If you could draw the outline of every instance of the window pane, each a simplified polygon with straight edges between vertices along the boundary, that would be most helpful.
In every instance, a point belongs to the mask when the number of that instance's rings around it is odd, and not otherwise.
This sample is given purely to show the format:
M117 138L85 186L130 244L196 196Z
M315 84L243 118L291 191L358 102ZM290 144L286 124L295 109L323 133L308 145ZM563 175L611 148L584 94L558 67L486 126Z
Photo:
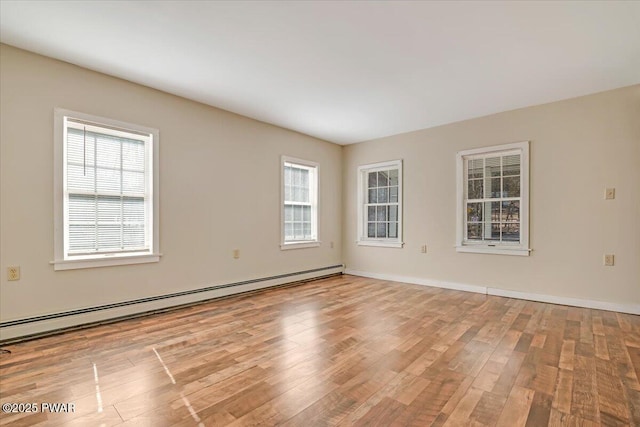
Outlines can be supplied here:
M398 177L398 169L394 169L389 171L389 185L392 186L396 186L399 184Z
M309 171L306 169L300 169L301 179L301 186L305 188L308 188L309 184Z
M372 189L368 190L368 196L369 198L368 203L377 203L378 200L377 195L377 190L375 189Z
M494 178L490 179L487 179L487 181L486 198L497 198L501 197L501 179L499 178Z
M475 159L473 160L468 160L467 167L468 165L468 179L479 178L484 178L483 171L483 159Z
M131 225L124 225L123 231L124 247L127 248L139 248L145 246L145 241L144 224L133 224Z
M468 180L468 194L467 199L483 199L483 179L476 179L474 180Z
M502 216L501 221L506 222L519 222L520 218L519 212L520 206L519 208L520 202L518 201L503 201L502 204Z
M308 239L311 238L311 224L310 222L306 222L304 223L303 224L304 238Z
M503 176L516 175L520 175L520 155L511 155L502 157L503 171Z
M114 168L121 169L121 144L119 138L98 134L96 137L96 159L98 167Z
M520 176L514 177L504 177L504 197L520 197Z
M520 223L507 223L503 225L502 241L506 241L515 242L519 242L520 238Z
M285 184L284 187L284 200L287 201L292 201L291 185Z
M69 251L90 251L95 250L96 243L95 239L96 233L96 225L81 225L69 224Z
M144 172L145 168L145 151L144 142L128 139L124 139L122 143L122 151L123 169L133 171Z
M311 206L304 206L302 207L303 211L303 221L311 221Z
M100 250L118 249L122 249L121 240L121 225L102 225L98 224L98 246Z
M134 172L122 171L123 187L123 193L136 193L141 194L145 192L145 176L144 172Z
M83 136L83 131L72 128L67 128L67 161L74 164L92 166L94 165L95 141L95 137L88 135L86 139Z
M294 221L302 221L302 206L294 206Z
M375 238L375 223L371 222L372 223L368 223L368 228L367 237L371 238Z
M377 187L377 173L375 172L371 172L369 173L368 174L368 188L373 188Z
M81 222L95 224L96 218L96 203L95 196L75 195L69 195L69 201L68 208L69 220L71 223L76 222Z
M294 238L297 239L301 238L303 229L302 228L302 224L301 222L297 222L293 224L294 230Z
M289 240L293 238L293 224L288 222L284 224L284 230L285 240Z
M387 203L388 201L388 188L378 188L377 193L379 194L378 195L377 199L378 203Z
M482 240L483 233L482 235L483 224L481 223L477 223L475 224L468 224L467 227L467 239L470 240Z
M296 186L300 186L301 184L301 173L300 169L296 168L293 168L293 184Z
M86 167L71 164L67 166L67 185L69 190L74 190L95 191L95 175L94 177L95 169L92 167Z
M120 170L106 169L97 168L97 192L104 191L120 193L121 189L121 179Z
M390 222L388 226L388 237L393 238L397 238L398 236L397 230L398 228L398 223L396 222Z
M98 196L97 204L98 216L98 222L100 223L115 222L120 223L121 221L122 205L120 197L102 196Z
M381 171L379 172L378 173L378 187L385 187L389 185L388 182L388 171Z
M298 202L302 201L301 187L295 186L291 188L293 193L292 196L292 201Z
M482 203L467 203L467 221L472 222L479 222L483 221L482 207Z
M288 222L293 221L293 217L294 215L293 210L294 212L294 207L290 205L285 205L284 208L284 220Z
M492 157L485 159L485 177L501 177L501 157Z
M123 200L123 219L125 223L135 223L144 224L145 220L145 213L144 198L136 198L124 197Z
M490 205L491 213L491 222L496 222L494 223L500 222L500 202L488 202L487 205L491 204Z
M398 206L389 206L389 220L392 221L398 221Z
M386 238L387 236L387 230L386 223L377 223L376 226L376 237L381 238Z
M376 207L374 206L370 206L366 209L368 209L368 211L367 215L368 221L375 221L376 215Z
M490 229L485 231L485 240L500 240L500 224L498 223L491 223L490 225ZM485 223L485 227L489 228L489 223Z
M284 169L284 184L290 186L292 183L292 168L289 166L285 166Z
M387 207L385 206L378 206L377 209L377 213L376 220L379 221L386 221L387 219Z
M389 202L393 203L397 203L398 201L398 187L390 187L389 190Z

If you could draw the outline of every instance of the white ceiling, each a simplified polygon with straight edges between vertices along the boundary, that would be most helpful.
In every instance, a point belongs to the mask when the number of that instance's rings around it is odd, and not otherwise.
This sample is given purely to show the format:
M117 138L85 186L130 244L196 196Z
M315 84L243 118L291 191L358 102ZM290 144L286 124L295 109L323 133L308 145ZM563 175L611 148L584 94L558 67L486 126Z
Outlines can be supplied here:
M256 1L4 1L0 2L0 38L2 42L344 145L495 113L640 83L640 2L579 2L474 2Z

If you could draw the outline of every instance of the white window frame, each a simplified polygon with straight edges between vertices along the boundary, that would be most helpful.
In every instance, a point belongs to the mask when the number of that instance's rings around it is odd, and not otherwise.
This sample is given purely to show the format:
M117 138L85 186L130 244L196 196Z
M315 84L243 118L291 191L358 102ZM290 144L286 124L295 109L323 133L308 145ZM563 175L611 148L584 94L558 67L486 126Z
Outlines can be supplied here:
M358 166L357 186L358 184L357 199L358 230L357 239L357 245L362 246L372 246L398 248L402 248L404 244L403 240L403 163L401 159ZM365 206L368 195L368 186L367 173L385 170L396 169L398 170L398 229L396 238L369 238L367 235L367 213Z
M281 157L280 172L280 194L281 192L280 205L281 243L280 244L281 250L299 249L304 248L318 247L321 243L319 239L319 187L320 163L282 155ZM310 170L309 179L309 197L311 208L311 231L313 238L308 240L289 241L285 241L285 201L284 178L284 169L287 163Z
M161 255L159 249L159 171L158 167L159 157L159 130L112 119L64 109L56 108L54 112L54 169L53 190L54 198L54 259L51 263L56 271L65 270L134 264L158 262ZM67 118L85 122L89 126L94 126L114 134L125 132L145 135L145 145L147 164L145 165L146 205L148 224L145 229L149 243L149 250L134 252L121 252L75 255L69 255L67 250L68 244L67 218L68 194L66 190L67 168L66 142L67 138Z
M473 149L458 152L456 157L457 165L457 212L456 221L457 225L456 236L456 252L479 253L524 256L529 256L531 250L529 246L529 141L520 142ZM478 158L499 155L517 154L521 154L520 175L520 243L500 242L478 242L465 240L466 219L465 198L465 190L467 183L467 171L466 160L474 157Z

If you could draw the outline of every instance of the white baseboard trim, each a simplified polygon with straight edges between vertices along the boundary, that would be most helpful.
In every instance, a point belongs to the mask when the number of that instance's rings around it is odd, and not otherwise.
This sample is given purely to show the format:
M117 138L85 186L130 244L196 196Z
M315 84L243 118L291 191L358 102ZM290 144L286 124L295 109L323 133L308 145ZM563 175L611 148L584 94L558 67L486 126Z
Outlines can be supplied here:
M260 279L254 279L235 283L214 285L204 288L156 297L94 307L15 320L0 322L0 342L49 333L55 331L103 322L169 309L173 307L199 302L231 295L290 283L318 278L343 272L343 266L331 266L301 272L291 273Z
M530 293L494 288L488 288L488 294L491 295L512 298L563 305L618 312L622 313L640 315L640 304L623 304L601 301L551 295Z
M551 295L530 293L473 285L419 278L389 274L377 273L354 270L346 268L344 274L351 275L420 285L471 292L532 301L587 308L631 314L640 315L640 304L625 304Z
M358 271L349 269L345 269L344 274L348 274L352 275L391 281L408 283L427 286L470 292L485 294L487 293L487 288L482 286L464 284L452 282L438 281L420 278L368 272Z

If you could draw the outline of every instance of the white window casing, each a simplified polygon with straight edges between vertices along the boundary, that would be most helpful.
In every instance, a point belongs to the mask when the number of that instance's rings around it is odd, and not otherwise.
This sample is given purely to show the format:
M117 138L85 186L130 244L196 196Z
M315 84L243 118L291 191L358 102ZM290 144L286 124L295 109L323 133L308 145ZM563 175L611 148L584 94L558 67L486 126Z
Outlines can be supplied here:
M461 151L457 153L457 185L456 250L462 252L528 256L531 250L529 246L529 141L520 142Z
M357 244L361 246L375 246L401 248L403 244L402 238L403 234L403 185L402 160L389 161L359 166L357 180L358 190L357 209L358 221Z
M63 270L155 262L159 262L159 213L158 158L159 130L64 109L54 109L54 258L52 262L55 270Z
M281 221L281 240L280 245L282 250L316 247L320 246L319 235L318 214L319 208L319 164L315 162L286 156L281 156L281 199L280 203Z

